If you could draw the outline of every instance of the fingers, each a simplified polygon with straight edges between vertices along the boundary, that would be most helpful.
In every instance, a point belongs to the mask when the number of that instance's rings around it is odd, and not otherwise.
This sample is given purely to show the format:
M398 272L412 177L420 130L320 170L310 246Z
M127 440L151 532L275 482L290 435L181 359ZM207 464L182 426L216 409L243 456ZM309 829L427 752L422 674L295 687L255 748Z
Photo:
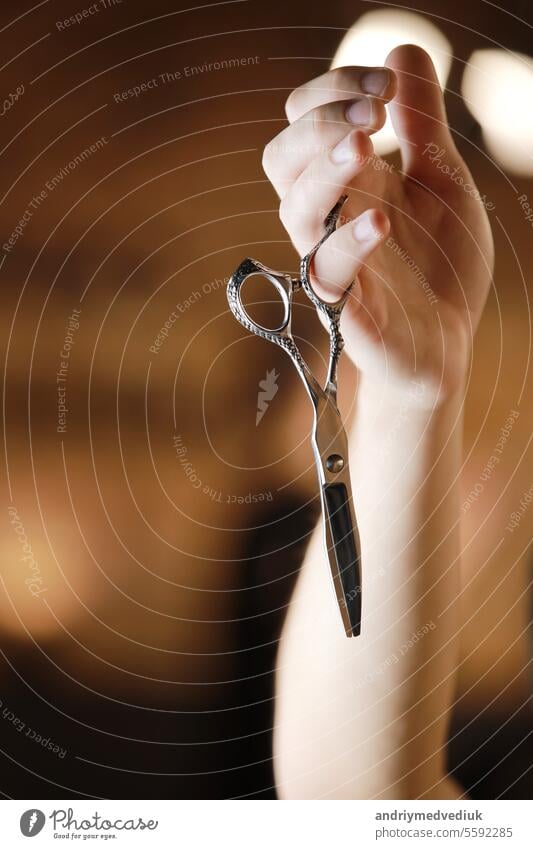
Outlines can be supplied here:
M388 235L390 225L387 216L381 210L371 209L365 211L355 219L338 228L321 246L313 259L311 270L311 284L317 295L325 301L332 303L340 299L354 281L364 265ZM356 280L353 293L357 299L359 285Z
M428 184L441 180L440 171L433 166L428 157L428 146L432 144L445 150L444 156L451 162L460 161L448 125L442 91L430 56L420 47L413 45L403 45L391 51L386 61L387 66L394 71L397 81L397 93L390 105L390 112L393 125L400 144L404 170L408 175Z
M282 198L280 205L280 218L300 255L305 255L324 236L324 224L326 216L337 202L348 184L363 171L373 153L372 143L366 133L361 130L352 130L335 146L315 157Z
M289 123L293 122L317 107L330 102L349 99L356 95L368 95L389 100L394 96L396 85L394 75L389 68L381 67L366 67L348 66L334 69L308 82L291 92L286 102L285 109Z
M386 116L382 100L370 97L360 97L347 101L340 101L324 104L313 109L296 120L265 147L263 158L263 169L280 197L284 196L292 184L310 163L314 157L333 147L354 128L364 129L368 133L373 133L383 126Z

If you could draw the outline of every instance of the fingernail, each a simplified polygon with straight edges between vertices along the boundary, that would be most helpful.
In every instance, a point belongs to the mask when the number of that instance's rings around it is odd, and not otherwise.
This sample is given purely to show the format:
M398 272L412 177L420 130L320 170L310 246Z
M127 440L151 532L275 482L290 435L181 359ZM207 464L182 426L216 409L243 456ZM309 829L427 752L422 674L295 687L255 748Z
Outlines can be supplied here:
M367 98L363 98L353 102L346 108L346 117L348 121L354 124L367 125L370 123L372 112L371 102Z
M361 86L363 90L370 95L379 96L383 94L388 86L390 77L387 70L374 70L365 73L361 79Z
M352 137L353 133L350 132L333 148L330 155L332 161L336 164L343 164L354 160L357 155L354 149L353 139Z
M368 213L364 213L355 220L353 227L353 233L357 241L362 242L372 240L381 237L377 230L373 227L371 220L371 215Z

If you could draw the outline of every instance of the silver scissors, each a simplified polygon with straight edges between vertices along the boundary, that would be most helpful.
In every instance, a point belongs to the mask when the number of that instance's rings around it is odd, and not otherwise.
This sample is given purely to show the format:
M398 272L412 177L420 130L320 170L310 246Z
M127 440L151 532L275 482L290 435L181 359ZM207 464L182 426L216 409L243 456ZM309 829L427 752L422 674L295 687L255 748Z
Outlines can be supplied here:
M311 439L320 489L325 544L336 596L345 632L348 637L360 635L361 626L361 575L360 542L354 513L349 471L349 461L347 437L337 405L337 365L344 344L339 327L341 313L349 294L349 290L334 304L325 303L313 291L310 281L310 264L317 250L335 229L340 211L347 198L344 194L325 219L325 235L301 261L299 279L271 269L250 258L245 258L228 281L227 292L229 306L234 316L247 330L280 346L289 354L303 382L314 408L314 421ZM291 334L292 303L293 293L302 288L317 310L326 318L330 340L330 351L327 377L323 390L304 360ZM283 320L279 327L269 329L253 321L248 314L241 300L241 288L245 281L253 275L262 276L271 282L282 299L284 310Z

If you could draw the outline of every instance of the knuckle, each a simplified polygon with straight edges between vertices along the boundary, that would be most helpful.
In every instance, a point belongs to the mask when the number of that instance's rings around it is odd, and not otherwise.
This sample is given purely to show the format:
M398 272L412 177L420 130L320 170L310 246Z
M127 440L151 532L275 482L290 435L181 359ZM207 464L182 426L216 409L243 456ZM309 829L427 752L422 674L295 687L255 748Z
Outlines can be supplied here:
M294 89L288 96L285 102L285 113L288 120L290 122L292 121L294 116L296 113L296 102L298 95L299 89Z
M326 175L323 162L325 153L325 151L320 150L311 160L308 165L302 183L302 190L310 195L309 200L312 200L313 191L315 187L319 187L323 182Z
M263 151L262 158L262 167L267 177L271 177L270 176L272 172L273 160L273 152L272 141L265 146Z
M292 205L289 191L281 200L279 206L279 217L281 222L288 232L290 228L291 215L290 214Z
M310 126L312 145L312 155L317 156L325 154L328 150L332 135L337 133L339 126L345 122L343 101L333 101L319 106L312 110L308 116L310 122Z
M341 66L332 70L331 72L331 89L337 94L341 94L346 97L349 97L358 87L355 83L359 76L358 72L353 68Z
M328 110L328 105L322 105L313 109L310 114L311 128L314 137L319 137L323 128Z
M283 165L283 161L287 151L287 138L284 130L276 136L264 147L262 158L262 167L266 175L271 181L281 176L284 170Z

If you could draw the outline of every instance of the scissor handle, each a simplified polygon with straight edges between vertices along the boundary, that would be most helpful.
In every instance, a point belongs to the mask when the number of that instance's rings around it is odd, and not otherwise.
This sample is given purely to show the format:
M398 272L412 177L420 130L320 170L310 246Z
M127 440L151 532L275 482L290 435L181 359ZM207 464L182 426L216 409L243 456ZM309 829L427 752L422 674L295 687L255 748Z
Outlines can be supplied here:
M237 320L250 332L280 346L290 355L300 374L314 402L322 391L335 398L337 385L337 364L344 344L339 328L340 316L348 295L348 290L339 301L333 304L325 303L314 293L310 281L310 266L315 253L327 238L334 232L341 209L347 199L347 195L343 195L327 216L324 223L325 231L323 236L317 244L300 262L301 280L296 280L289 275L274 270L251 258L244 259L229 280L227 287L227 296L230 309ZM291 333L292 303L293 291L301 286L314 305L326 318L328 324L330 339L330 355L328 373L324 391L320 388L297 347ZM283 322L276 328L267 328L252 319L242 302L241 293L242 285L250 276L260 276L269 280L274 286L281 297L284 308Z
M335 230L340 212L347 199L347 195L343 195L329 213L324 223L325 229L324 235L308 254L301 259L300 268L301 285L310 301L314 304L315 308L325 316L327 322L330 339L330 358L325 390L335 396L337 385L337 365L344 346L344 341L340 331L340 320L342 311L349 296L350 286L337 302L331 304L324 301L317 296L312 287L310 279L310 273L311 263L317 251Z
M230 279L227 286L227 296L230 309L235 317L249 332L268 340L282 347L291 357L300 370L308 370L291 334L292 297L295 287L299 286L299 281L295 281L291 276L271 269L261 263L250 258L245 258ZM275 328L267 328L252 319L242 301L241 290L244 283L248 278L256 275L268 279L273 285L281 297L284 308L284 315L281 324Z

